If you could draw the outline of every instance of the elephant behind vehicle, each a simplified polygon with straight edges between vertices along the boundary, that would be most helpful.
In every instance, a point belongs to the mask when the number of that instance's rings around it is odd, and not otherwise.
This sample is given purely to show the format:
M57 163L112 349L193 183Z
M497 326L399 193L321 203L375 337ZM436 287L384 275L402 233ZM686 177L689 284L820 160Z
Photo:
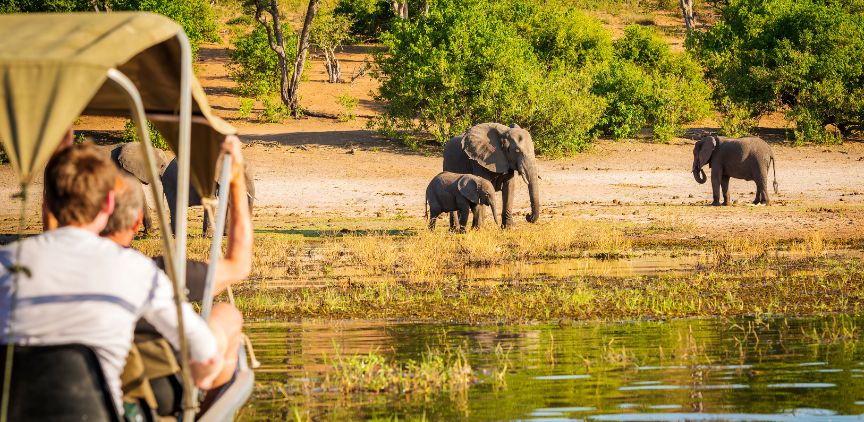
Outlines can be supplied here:
M170 218L172 227L176 227L175 221L176 215L177 180L178 174L177 159L173 159L162 174L161 179L165 196L168 203ZM247 164L244 168L245 183L246 183L249 207L251 212L254 203L255 191L254 181L251 166ZM196 189L190 183L188 201L190 206L197 206L202 205L201 199ZM202 235L206 236L212 229L209 214L205 211L203 216Z
M123 171L128 175L135 178L143 185L148 185L149 177L147 167L147 163L140 145L137 141L116 146L110 153L112 161ZM169 163L168 158L164 151L155 148L155 156L157 163L158 171L160 175L164 172ZM143 227L143 233L146 237L152 228L152 220L149 210L149 206L146 202L146 194L145 197ZM144 190L142 185L141 189Z
M541 204L539 183L540 177L534 150L534 144L530 133L517 125L506 126L498 123L484 123L473 126L464 133L452 138L444 148L443 170L449 172L476 175L491 182L496 191L502 191L501 221L504 227L512 226L512 210L516 184L515 174L519 174L528 186L532 212L525 217L528 222L535 222L539 219Z

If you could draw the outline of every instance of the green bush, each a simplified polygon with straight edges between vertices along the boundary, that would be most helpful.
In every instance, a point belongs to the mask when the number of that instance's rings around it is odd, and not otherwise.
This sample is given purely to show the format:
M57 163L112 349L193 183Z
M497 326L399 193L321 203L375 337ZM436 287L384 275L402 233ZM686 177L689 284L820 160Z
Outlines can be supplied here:
M0 164L4 164L9 163L9 159L7 155L3 146L1 144L0 146Z
M649 126L653 128L652 136L654 140L666 141L681 134L683 125L705 117L710 110L710 89L702 77L702 69L687 53L671 53L668 46L651 28L633 25L625 28L625 36L614 43L614 58L609 67L599 72L595 82L594 93L607 99L608 109L596 127L603 133L616 139L638 136L642 128Z
M566 6L522 0L437 0L428 15L394 23L380 38L388 50L377 55L377 76L381 82L377 98L385 104L385 111L373 124L386 135L415 146L417 140L430 137L441 143L474 124L486 121L517 123L533 132L537 152L544 154L560 155L587 149L598 133L617 138L636 136L643 127L652 126L655 139L666 140L681 133L683 125L705 116L710 109L710 90L702 77L702 70L688 54L670 52L667 44L650 29L636 26L627 28L624 38L614 43L600 22Z
M101 5L108 4L113 11L146 11L162 14L172 19L182 26L192 46L194 56L197 52L198 45L202 42L219 40L215 16L208 0L107 0L96 2ZM0 0L0 13L27 12L61 12L94 11L92 0Z
M234 48L231 53L232 63L229 69L230 75L238 84L237 90L240 95L255 97L266 97L280 91L280 72L277 55L270 48L266 30L260 24L247 34L241 36L234 40ZM296 52L297 35L288 24L284 24L282 29L289 66L293 66L294 59Z
M255 104L255 100L251 98L240 98L240 104L238 108L238 117L242 119L247 119L250 117Z
M864 36L864 8L860 1L776 0L730 0L721 10L721 21L705 33L696 35L688 42L707 68L707 74L716 84L716 102L727 98L740 109L748 110L752 119L774 111L785 111L788 118L794 122L797 142L831 143L861 130L864 125Z
M351 33L356 36L363 38L375 40L386 30L389 28L391 22L395 17L388 0L339 0L334 9L333 13L337 15L345 16L352 22L351 27Z
M150 139L153 146L163 150L169 150L170 148L167 141L148 119L147 125ZM137 127L132 120L127 120L122 135L122 142L136 142L139 140Z
M561 154L585 149L593 138L592 129L604 109L604 101L592 93L593 61L603 61L611 44L609 37L595 21L590 25L555 25L560 20L572 19L576 22L587 22L589 18L566 10L563 18L528 1L513 1L503 4L490 0L439 0L427 15L413 20L394 22L391 30L380 37L388 50L375 56L378 67L377 76L381 82L377 98L385 104L385 111L374 125L386 135L398 138L413 146L418 138L431 137L441 144L474 124L487 121L516 123L534 132L536 151L546 154ZM597 34L586 33L586 27L601 30Z
M339 96L338 98L338 102L342 108L342 110L338 116L340 121L350 121L356 119L355 109L359 103L359 99L350 95L346 93Z

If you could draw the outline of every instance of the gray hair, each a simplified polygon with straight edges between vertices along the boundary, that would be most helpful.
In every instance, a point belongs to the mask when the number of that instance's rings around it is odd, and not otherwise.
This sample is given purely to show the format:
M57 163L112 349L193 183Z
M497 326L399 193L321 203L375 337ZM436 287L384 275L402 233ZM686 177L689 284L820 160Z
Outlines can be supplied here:
M145 205L144 194L141 183L136 179L127 175L123 175L123 188L115 190L115 205L114 210L101 234L103 236L127 230L131 230L137 220Z

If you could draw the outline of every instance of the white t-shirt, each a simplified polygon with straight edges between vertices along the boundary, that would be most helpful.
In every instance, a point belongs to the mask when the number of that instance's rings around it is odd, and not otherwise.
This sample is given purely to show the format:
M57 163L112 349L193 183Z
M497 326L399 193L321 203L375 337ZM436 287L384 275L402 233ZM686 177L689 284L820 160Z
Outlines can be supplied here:
M0 248L0 326L3 344L7 341L10 327L10 310L13 282L17 290L11 327L14 343L22 345L50 345L78 343L92 347L97 353L118 410L122 412L122 398L120 378L133 338L133 330L138 319L143 318L152 324L175 348L179 348L176 313L171 282L152 260L137 251L120 247L111 241L79 228L64 227ZM206 323L186 302L183 306L186 336L189 341L192 361L205 361L218 353L216 342ZM16 277L8 271L10 264L25 268L31 273L29 277L21 270ZM16 260L20 243L20 261Z

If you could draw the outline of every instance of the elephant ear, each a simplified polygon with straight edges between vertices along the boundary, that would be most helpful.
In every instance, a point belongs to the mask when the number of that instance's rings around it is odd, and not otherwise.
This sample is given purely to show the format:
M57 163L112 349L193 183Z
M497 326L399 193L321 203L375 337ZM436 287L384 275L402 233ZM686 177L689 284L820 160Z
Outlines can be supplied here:
M703 138L700 147L698 154L700 162L703 165L707 164L709 161L717 144L717 140L716 136L712 136Z
M479 194L477 181L473 177L465 175L459 178L457 182L457 188L460 194L473 204L479 203Z
M131 174L144 184L148 184L149 178L147 168L146 161L141 151L141 145L137 142L124 144L122 147L117 158L117 164L124 170Z
M474 126L468 130L462 140L462 146L464 151L468 157L490 171L495 173L504 174L510 172L510 164L502 147L502 140L509 129L507 126L496 123L485 123Z

